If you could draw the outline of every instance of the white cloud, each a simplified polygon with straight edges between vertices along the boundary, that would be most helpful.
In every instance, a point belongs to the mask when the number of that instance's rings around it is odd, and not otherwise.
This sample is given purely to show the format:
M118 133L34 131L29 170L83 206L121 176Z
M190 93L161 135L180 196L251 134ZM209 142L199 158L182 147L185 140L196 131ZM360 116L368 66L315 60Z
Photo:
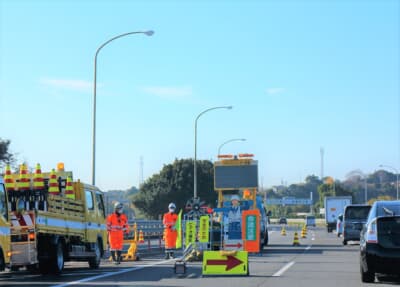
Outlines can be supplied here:
M184 99L192 96L193 92L192 87L188 86L183 86L179 87L175 86L149 86L147 87L143 87L142 90L146 93L165 99L175 100L178 99Z
M59 79L44 78L41 78L40 81L41 84L50 87L54 88L71 90L81 92L90 92L93 88L93 82L82 80Z
M270 95L276 95L281 94L286 90L283 88L268 88L266 91L267 94Z

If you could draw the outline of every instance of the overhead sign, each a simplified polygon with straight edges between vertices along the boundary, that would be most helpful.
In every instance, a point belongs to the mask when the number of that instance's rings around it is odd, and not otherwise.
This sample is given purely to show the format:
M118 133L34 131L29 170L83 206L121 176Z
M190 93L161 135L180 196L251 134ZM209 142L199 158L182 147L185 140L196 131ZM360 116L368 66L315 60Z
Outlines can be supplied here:
M248 275L248 252L244 251L233 252L232 255L221 255L221 251L204 251L203 258L202 274L205 275Z
M312 200L308 198L282 198L280 199L267 199L267 204L270 205L312 205Z
M205 243L209 241L209 216L207 215L203 215L205 216L200 216L199 231L199 242L201 243Z
M252 161L248 164L240 164L234 165L220 164L216 163L214 167L214 189L228 189L251 188L258 188L258 170L257 161ZM230 162L235 162L235 159Z

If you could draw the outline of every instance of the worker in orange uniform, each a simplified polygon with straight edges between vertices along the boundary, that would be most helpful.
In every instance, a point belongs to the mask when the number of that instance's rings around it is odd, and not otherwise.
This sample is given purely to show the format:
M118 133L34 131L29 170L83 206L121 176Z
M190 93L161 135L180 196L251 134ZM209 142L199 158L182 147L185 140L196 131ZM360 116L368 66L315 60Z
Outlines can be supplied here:
M111 214L107 217L107 228L109 239L110 249L113 261L116 264L120 264L122 257L121 255L123 247L123 236L124 232L128 234L128 224L126 215L122 213L123 211L123 204L118 202L117 201L114 205L115 212Z
M170 203L168 206L169 211L163 215L163 223L165 230L165 245L166 259L173 258L174 258L174 254L173 250L176 248L177 232L175 225L178 218L177 214L175 213L176 207L174 203Z

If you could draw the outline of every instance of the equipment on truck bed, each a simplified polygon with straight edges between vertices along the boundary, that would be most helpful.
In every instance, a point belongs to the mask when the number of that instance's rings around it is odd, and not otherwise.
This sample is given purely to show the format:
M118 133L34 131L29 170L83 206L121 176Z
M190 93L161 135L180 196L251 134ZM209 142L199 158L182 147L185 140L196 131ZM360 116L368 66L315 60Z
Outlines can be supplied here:
M42 273L61 273L65 261L88 261L90 268L98 268L107 243L107 236L105 224L105 212L103 194L99 189L93 186L81 183L79 180L74 182L72 172L65 172L63 164L59 164L57 171L53 170L49 173L42 173L38 163L33 174L28 173L26 164L21 164L19 174L7 174L8 184L7 191L10 202L11 240L11 259L9 265L13 271L24 266L31 270L38 267Z

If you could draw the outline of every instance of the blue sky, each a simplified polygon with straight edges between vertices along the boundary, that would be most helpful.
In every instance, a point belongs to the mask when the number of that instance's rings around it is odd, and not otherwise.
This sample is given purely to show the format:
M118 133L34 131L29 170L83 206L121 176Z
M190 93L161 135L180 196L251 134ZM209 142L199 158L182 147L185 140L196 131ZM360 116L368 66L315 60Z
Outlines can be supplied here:
M400 50L399 31L400 5L397 1L105 1L0 1L0 137L12 141L11 150L32 166L38 161L46 171L62 160L67 168L73 170L75 177L89 183L91 179L93 72L95 50L105 41L116 35L132 31L155 30L152 38L142 34L127 36L114 41L105 47L98 55L96 184L103 189L124 189L138 184L141 155L144 162L144 178L151 176L176 158L194 158L194 120L201 111L214 106L233 105L233 110L216 110L203 115L198 121L198 159L215 159L219 145L232 138L246 138L246 142L232 142L222 148L223 153L254 153L260 165L259 176L264 187L279 184L283 181L289 184L301 181L309 174L320 175L320 146L325 149L325 174L342 180L349 171L356 169L369 173L386 164L400 169Z

